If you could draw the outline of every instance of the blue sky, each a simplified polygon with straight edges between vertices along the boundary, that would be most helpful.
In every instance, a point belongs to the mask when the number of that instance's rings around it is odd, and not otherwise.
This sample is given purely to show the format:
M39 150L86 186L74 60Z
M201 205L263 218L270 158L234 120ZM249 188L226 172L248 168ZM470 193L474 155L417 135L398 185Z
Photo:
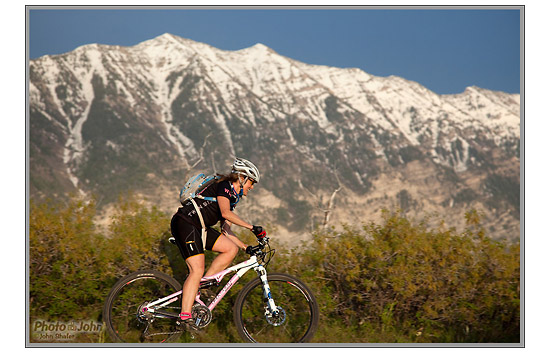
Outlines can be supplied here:
M92 9L78 8L70 10L53 9L29 9L28 23L29 55L31 59L44 55L66 53L81 45L94 43L131 46L165 33L169 33L205 43L224 50L236 50L262 43L282 55L308 63L340 67L357 67L370 74L381 76L396 75L419 83L439 94L460 93L469 85L512 93L520 93L521 26L519 9L419 9L317 9L313 8L261 9L176 9L172 8L148 9L117 8Z

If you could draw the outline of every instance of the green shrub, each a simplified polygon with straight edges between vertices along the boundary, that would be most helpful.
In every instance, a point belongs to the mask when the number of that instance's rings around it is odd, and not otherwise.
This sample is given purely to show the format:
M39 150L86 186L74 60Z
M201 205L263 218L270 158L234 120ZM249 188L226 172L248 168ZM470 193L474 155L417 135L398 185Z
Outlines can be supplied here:
M292 270L314 287L319 298L323 316L328 323L356 333L353 340L400 342L405 335L409 342L519 342L519 245L508 246L485 237L480 225L480 215L473 211L467 213L468 228L460 234L441 225L438 229L429 229L425 221L415 225L399 214L384 211L382 224L371 223L359 229L345 228L344 232L317 233ZM384 333L384 341L377 337L373 332Z
M428 219L415 223L396 212L383 211L381 223L367 223L360 227L345 226L342 232L318 230L312 234L312 238L295 249L286 249L278 244L277 236L272 234L272 243L278 252L269 265L269 271L286 272L303 280L315 293L321 312L320 328L313 342L519 342L520 314L520 244L511 245L489 239L480 225L482 216L473 210L466 214L467 227L460 232L449 228L441 221L439 226L430 228ZM182 284L186 274L186 267L176 247L168 244L170 217L154 207L145 206L127 195L116 204L109 231L105 235L94 224L96 204L76 199L64 203L51 201L38 204L31 202L29 232L29 282L31 319L56 320L87 319L100 320L103 303L112 285L124 275L135 270L153 268L173 276ZM246 276L222 302L214 314L215 319L207 330L208 335L195 342L238 342L232 319L232 306L239 287L255 276L252 272ZM253 236L246 230L237 234L246 242L253 244ZM248 257L241 251L233 263L242 261ZM91 337L88 341L102 341L101 337ZM207 264L214 256L207 251Z

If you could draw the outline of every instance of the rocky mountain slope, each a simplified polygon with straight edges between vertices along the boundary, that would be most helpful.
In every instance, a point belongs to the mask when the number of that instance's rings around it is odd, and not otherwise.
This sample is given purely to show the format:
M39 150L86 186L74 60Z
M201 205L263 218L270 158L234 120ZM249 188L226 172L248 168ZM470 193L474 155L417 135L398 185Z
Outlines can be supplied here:
M285 238L305 233L314 226L338 226L342 222L357 224L377 219L381 208L400 208L413 218L436 213L450 225L461 226L465 210L474 207L486 214L484 224L492 237L514 239L519 238L520 200L520 96L470 86L460 95L439 95L414 82L398 77L376 77L360 70L311 65L282 56L262 44L236 51L224 51L168 33L132 47L90 44L65 54L31 59L29 68L30 180L31 198L60 197L72 192L95 196L105 209L123 192L132 190L169 213L178 208L177 193L184 182L194 171L225 172L235 155L252 160L262 171L262 181L246 201L239 205L238 213L256 223L273 224Z

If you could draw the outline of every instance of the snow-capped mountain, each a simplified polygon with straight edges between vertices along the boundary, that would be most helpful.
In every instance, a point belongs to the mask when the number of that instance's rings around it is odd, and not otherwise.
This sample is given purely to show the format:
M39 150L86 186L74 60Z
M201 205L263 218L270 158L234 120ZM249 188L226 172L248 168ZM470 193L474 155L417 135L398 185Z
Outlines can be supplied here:
M94 194L104 206L115 200L122 191L134 190L166 210L176 210L178 190L190 174L197 171L225 172L235 155L253 160L262 171L262 182L239 212L254 221L277 225L281 231L297 232L319 224L337 225L341 222L368 222L383 207L398 207L415 216L437 212L451 224L459 223L465 209L475 207L487 214L486 225L493 236L511 238L519 237L520 115L520 95L469 87L459 95L439 95L414 82L398 77L376 77L360 70L311 65L282 56L262 44L236 51L225 51L168 33L132 47L91 44L62 55L46 56L29 61L31 197L61 196L68 192ZM332 194L331 211L326 213Z

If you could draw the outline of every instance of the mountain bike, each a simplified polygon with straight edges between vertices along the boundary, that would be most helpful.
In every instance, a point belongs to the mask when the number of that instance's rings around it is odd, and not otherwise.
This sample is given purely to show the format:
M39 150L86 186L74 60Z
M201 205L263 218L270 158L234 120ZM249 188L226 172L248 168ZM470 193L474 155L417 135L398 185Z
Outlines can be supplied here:
M249 259L214 275L202 278L192 310L193 319L197 328L201 331L212 322L214 308L245 273L252 269L259 275L244 286L237 297L233 309L233 319L239 336L246 342L287 343L309 342L317 329L319 318L319 308L313 293L303 282L289 275L277 273L267 274L266 267L276 251L269 246L269 238L258 239L258 245L250 248ZM107 332L115 342L175 342L184 331L178 324L178 317L181 307L182 285L175 279L163 273L153 270L145 270L132 273L120 279L111 290L104 305L103 316ZM220 291L206 300L200 289L206 289L213 293L213 289L220 284L226 274L236 272ZM169 240L174 243L173 238Z

